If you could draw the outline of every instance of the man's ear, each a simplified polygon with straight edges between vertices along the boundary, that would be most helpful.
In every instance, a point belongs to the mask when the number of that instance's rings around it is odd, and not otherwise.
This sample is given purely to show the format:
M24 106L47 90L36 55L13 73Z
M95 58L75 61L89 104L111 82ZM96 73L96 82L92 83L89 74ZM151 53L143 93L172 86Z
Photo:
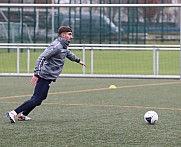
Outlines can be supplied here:
M60 36L60 37L64 38L65 37L65 33L61 33Z

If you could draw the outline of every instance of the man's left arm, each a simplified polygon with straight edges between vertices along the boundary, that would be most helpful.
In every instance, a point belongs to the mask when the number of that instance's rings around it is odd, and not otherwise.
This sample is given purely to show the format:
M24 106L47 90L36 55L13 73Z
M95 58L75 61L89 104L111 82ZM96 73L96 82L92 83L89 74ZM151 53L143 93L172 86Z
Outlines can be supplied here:
M78 63L83 66L86 66L86 64L82 61L74 54L69 50L67 52L67 56L66 57L70 60Z

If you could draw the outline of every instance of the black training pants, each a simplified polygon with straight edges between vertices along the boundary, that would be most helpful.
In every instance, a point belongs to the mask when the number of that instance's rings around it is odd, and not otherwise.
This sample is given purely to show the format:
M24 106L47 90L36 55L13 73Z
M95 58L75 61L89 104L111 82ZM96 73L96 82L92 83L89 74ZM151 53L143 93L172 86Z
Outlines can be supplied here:
M41 105L42 101L46 99L50 85L51 81L50 80L46 80L42 78L39 77L35 87L33 96L28 100L26 101L21 105L17 108L15 110L16 113L18 114L22 112L23 114L27 116L35 107Z

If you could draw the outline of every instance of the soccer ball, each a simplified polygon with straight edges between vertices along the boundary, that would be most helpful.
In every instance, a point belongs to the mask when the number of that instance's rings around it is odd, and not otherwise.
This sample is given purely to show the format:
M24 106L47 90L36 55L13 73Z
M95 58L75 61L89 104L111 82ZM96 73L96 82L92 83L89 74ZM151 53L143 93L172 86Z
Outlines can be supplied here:
M144 118L145 122L149 124L155 124L156 121L158 121L158 114L154 111L149 111L145 113Z

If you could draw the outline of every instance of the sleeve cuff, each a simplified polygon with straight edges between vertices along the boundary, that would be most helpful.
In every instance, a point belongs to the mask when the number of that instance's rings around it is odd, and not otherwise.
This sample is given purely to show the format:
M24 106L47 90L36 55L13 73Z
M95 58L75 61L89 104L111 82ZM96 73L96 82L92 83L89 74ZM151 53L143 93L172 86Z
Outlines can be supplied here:
M80 59L77 59L76 62L79 63L80 61Z
M33 75L36 76L38 78L40 76L36 74Z

